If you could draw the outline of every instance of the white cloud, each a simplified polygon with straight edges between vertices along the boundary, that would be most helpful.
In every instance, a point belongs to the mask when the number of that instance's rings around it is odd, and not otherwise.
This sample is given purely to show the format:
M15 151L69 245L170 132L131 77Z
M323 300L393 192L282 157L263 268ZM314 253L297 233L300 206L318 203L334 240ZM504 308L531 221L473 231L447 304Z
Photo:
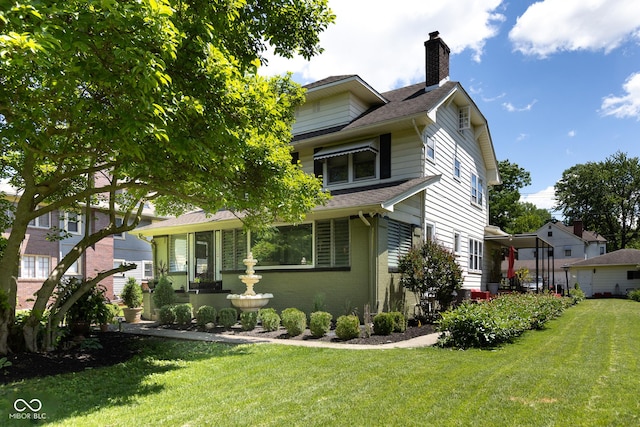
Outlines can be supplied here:
M528 138L529 136L529 135L525 133L521 133L516 137L516 141L519 142L524 140Z
M528 104L523 107L517 107L513 105L513 104L509 102L505 102L502 104L503 108L509 112L519 112L530 111L537 102L538 101L534 99L531 103Z
M604 98L602 102L600 111L603 116L613 116L619 118L635 118L636 120L640 120L640 71L630 76L624 83L623 88L626 93L621 96L610 95Z
M497 35L500 24L506 19L500 11L502 0L485 0L426 3L422 0L405 0L401 4L384 0L330 0L329 5L336 15L336 22L321 34L321 45L326 51L308 62L301 58L288 60L268 55L269 66L261 71L265 74L279 74L289 71L299 73L306 82L318 80L332 75L357 74L379 91L383 91L411 83L424 80L424 44L430 32L437 31L450 48L452 54L459 54L468 49L476 61L480 61L486 41Z
M576 136L576 131L574 130L570 130L567 135L568 137L572 138Z
M523 15L518 18L516 24L509 33L509 37L514 45L514 49L528 55L544 57L557 52L581 50L603 50L607 53L616 48L629 39L634 38L640 41L640 1L636 0L543 0L530 5Z
M528 202L533 204L539 208L548 210L552 211L556 203L555 194L555 190L553 186L548 187L535 193L526 194L522 194L520 200L522 202Z

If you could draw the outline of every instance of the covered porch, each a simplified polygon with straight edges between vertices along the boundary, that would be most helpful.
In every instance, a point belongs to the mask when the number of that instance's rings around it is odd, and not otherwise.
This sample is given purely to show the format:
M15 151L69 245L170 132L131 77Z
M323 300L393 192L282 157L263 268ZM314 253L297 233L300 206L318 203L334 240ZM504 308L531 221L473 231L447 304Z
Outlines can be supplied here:
M508 235L501 235L485 236L485 241L491 248L490 252L493 264L490 282L498 280L499 285L499 291L529 291L540 292L548 289L556 283L555 276L555 263L553 247L550 243L535 234L518 234ZM535 249L535 260L518 263L518 253L519 249ZM528 269L530 278L521 281L517 278L513 278L514 272L523 267ZM513 255L513 261L508 259ZM510 247L513 250L510 255Z

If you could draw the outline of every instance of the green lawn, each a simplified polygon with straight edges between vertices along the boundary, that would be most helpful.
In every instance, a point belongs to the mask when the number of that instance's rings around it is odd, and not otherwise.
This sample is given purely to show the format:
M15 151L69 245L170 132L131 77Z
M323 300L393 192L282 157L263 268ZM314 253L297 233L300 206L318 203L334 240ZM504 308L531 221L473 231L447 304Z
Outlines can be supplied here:
M86 426L104 426L165 425L169 426L236 425L323 425L366 426L381 425L496 426L640 426L640 303L626 300L587 300L572 308L542 331L528 332L514 343L494 350L455 350L435 348L351 351L338 349L320 349L272 345L231 346L203 343L153 340L143 356L117 366L39 380L31 380L5 387L0 393L2 408L10 408L16 396L40 398L51 425ZM0 425L7 425L5 410ZM17 421L15 425L26 425L26 421Z

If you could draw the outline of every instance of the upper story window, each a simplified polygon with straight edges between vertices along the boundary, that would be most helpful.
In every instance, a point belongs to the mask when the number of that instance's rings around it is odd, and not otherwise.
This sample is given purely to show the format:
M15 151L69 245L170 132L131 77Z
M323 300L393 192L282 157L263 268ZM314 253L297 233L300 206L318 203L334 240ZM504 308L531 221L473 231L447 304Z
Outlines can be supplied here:
M48 212L30 221L28 224L29 227L42 228L50 228L51 224L51 214L52 213Z
M471 128L470 127L470 106L459 107L459 130L463 130Z
M423 135L423 139L425 150L425 154L427 159L433 161L435 161L435 152L436 148L435 139L434 137L427 136L426 133Z
M471 178L471 202L478 205L482 205L484 200L484 193L483 180L472 173Z
M63 224L63 229L67 231L68 233L73 234L81 234L81 224L80 217L77 213L69 212L65 212L63 218L64 226Z
M314 160L324 162L322 174L325 178L325 185L331 185L344 184L363 180L376 179L378 176L378 149L374 141L368 141L351 144L348 144L332 147L322 149L315 153Z
M123 222L123 218L121 217L116 217L115 219L115 223L116 227L118 227L122 226ZM114 233L113 236L115 238L122 239L126 239L125 234L124 232L120 232L118 233Z
M454 157L454 166L453 170L454 174L454 177L458 179L461 177L461 164L460 160L456 157L455 159Z

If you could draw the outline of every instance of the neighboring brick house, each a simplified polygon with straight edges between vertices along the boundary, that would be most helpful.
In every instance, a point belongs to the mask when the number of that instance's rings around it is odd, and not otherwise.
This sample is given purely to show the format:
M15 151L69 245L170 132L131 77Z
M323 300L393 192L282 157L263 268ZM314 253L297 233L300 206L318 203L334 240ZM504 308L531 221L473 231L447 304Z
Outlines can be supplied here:
M54 211L43 215L30 222L25 238L21 247L21 261L18 278L18 294L17 309L32 308L35 293L61 258L68 253L81 238L87 224L98 230L108 225L109 221L107 213L95 207L92 211L92 221L88 222L81 216L64 212ZM139 282L151 279L153 275L153 268L151 247L149 243L130 234L107 237L87 249L78 261L66 271L66 276L93 277L97 272L108 270L122 263L136 263L136 269L123 274L105 278L100 282L107 290L106 295L110 300L118 299L127 276L135 277ZM47 239L52 227L58 227L68 233L68 237L62 240L51 240ZM146 210L141 222L142 226L151 224L156 218L151 210ZM9 197L19 197L13 188L3 185L0 189ZM5 236L11 230L5 230Z
M279 232L266 235L243 232L241 221L230 212L222 211L210 215L199 211L137 229L138 233L153 239L155 261L166 264L175 289L184 288L195 308L204 303L220 308L229 305L224 292L242 293L245 287L237 277L244 268L242 261L250 250L258 261L256 269L263 278L256 287L257 292L270 292L275 296L268 304L277 309L295 306L308 312L319 299L334 316L344 313L346 306L357 307L361 314L365 303L375 312L392 309L404 298L410 306L414 297L405 295L399 285L398 260L414 244L426 239L436 239L455 253L463 270L465 289L486 287L484 235L488 223L487 186L501 183L487 121L460 83L449 80L449 48L435 32L426 43L426 81L380 94L357 75L333 76L306 86L306 103L297 109L292 142L293 162L299 161L306 172L322 177L324 186L334 196L327 204L313 209L302 224L274 224Z

